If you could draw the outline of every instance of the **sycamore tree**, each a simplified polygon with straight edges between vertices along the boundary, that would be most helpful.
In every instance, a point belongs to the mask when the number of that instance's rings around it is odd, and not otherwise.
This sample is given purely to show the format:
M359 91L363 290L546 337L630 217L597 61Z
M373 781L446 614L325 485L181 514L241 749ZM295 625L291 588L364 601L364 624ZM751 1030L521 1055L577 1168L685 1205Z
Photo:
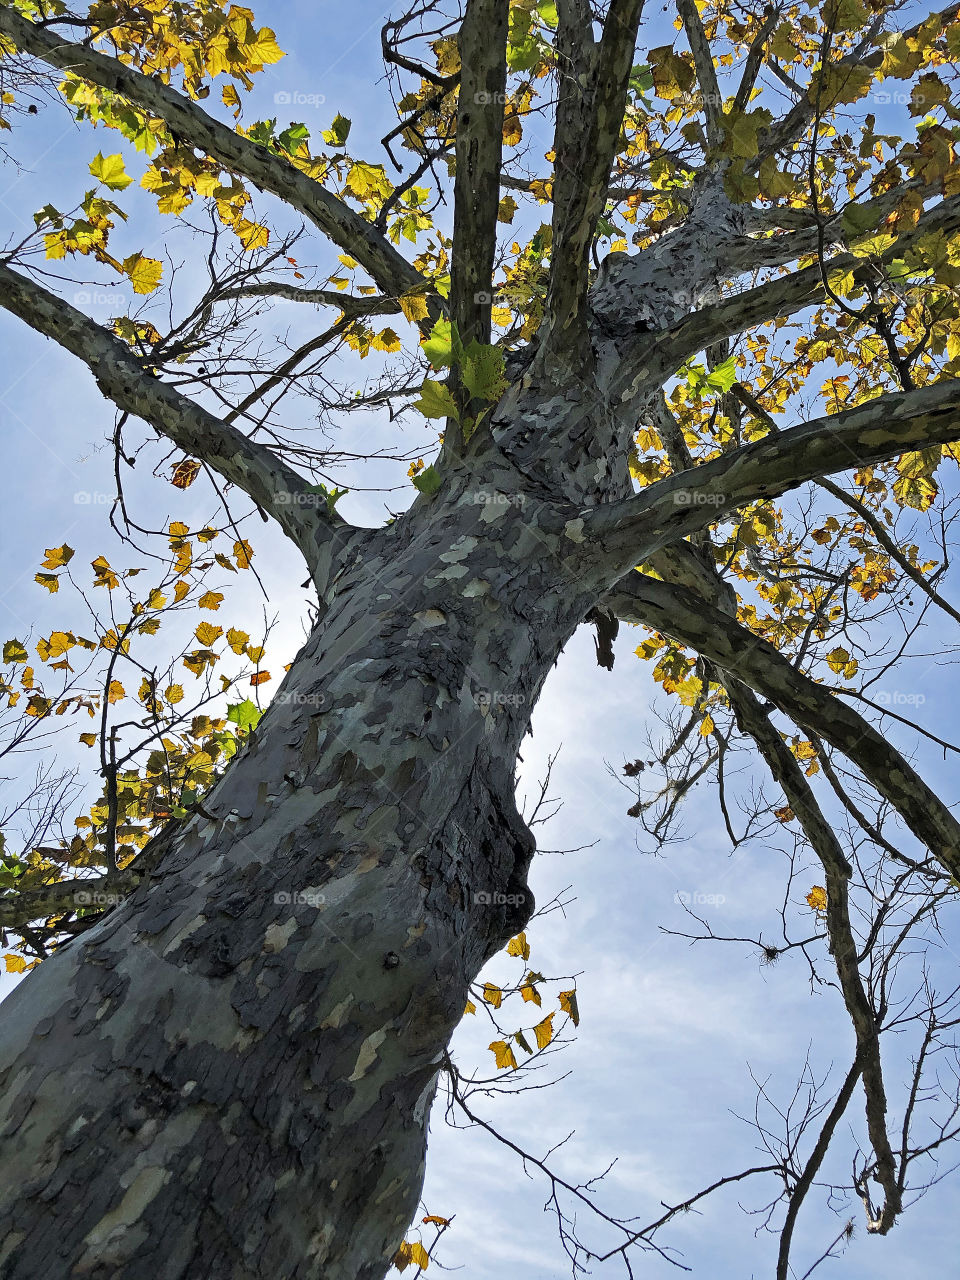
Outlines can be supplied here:
M0 143L9 162L38 111L66 113L77 130L76 203L50 200L0 253L0 305L92 374L112 418L117 490L110 521L130 543L130 562L78 571L68 542L48 548L36 580L78 612L50 635L6 639L2 679L4 750L38 749L42 766L2 847L0 914L10 970L29 971L1 1008L2 1276L364 1278L430 1262L423 1232L405 1240L421 1192L428 1118L438 1083L468 1118L472 1086L447 1053L463 1012L496 1020L489 1072L513 1079L578 1018L576 987L530 968L532 830L514 800L517 755L545 680L573 632L587 621L608 667L619 623L630 623L667 701L665 739L624 770L638 824L665 842L689 787L712 777L730 838L780 832L805 899L802 928L783 910L783 938L757 940L767 962L795 949L843 1002L853 1030L846 1076L831 1093L809 1079L782 1132L761 1128L769 1158L729 1179L765 1178L784 1280L797 1218L832 1145L858 1116L847 1184L873 1234L892 1229L957 1131L956 992L934 983L923 953L960 890L960 824L893 739L913 709L881 696L929 619L960 620L944 593L960 447L960 111L954 101L960 18L881 0L681 1L645 15L641 1L421 0L385 23L381 45L397 119L378 156L354 156L345 113L316 137L298 120L250 119L245 97L284 39L227 0L116 0L74 10L61 0L0 4ZM277 523L317 595L308 637L284 675L263 666L265 636L229 624L226 580L252 570L249 513ZM584 1234L594 1198L541 1163L573 1270L658 1249L668 1222L702 1193L643 1224L599 1213L603 1245ZM221 514L208 525L159 530L123 499L133 464L155 468L180 489L206 484ZM410 496L382 527L356 527L340 512L343 463L362 486L365 467L400 469ZM135 182L194 240L190 270L150 254L128 216ZM97 775L93 804L73 818L73 778L57 773L54 731L77 732ZM75 291L92 273L130 289L137 304L101 324ZM397 442L359 456L335 429L387 413ZM314 318L307 341L283 350L269 332L279 302ZM760 780L735 810L729 761L748 750ZM885 1045L912 1036L910 1070L891 1079ZM501 985L476 979L503 948L519 971ZM431 423L433 450L410 450L403 423Z

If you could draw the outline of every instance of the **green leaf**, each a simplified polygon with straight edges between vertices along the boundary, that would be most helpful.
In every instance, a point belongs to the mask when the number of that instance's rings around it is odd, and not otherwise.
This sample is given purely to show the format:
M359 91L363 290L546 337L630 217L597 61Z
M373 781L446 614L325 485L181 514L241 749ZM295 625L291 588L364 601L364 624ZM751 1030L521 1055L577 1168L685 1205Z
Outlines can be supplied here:
M125 171L123 157L118 153L105 157L99 152L89 166L89 170L91 174L111 190L123 190L131 184L133 180Z
M333 514L338 501L350 491L347 489L341 489L335 486L332 490L329 490L322 484L306 486L306 491L317 495L323 497L329 514Z
M472 342L467 350L462 368L462 378L463 384L472 399L479 399L489 402L496 402L506 389L507 383L504 374L504 354L493 346Z
M537 10L542 21L550 28L556 29L559 21L558 16L556 0L538 0L537 5Z
M735 363L736 357L732 355L713 369L706 377L706 382L709 387L724 393L729 392L736 378Z
M291 155L295 155L300 144L309 139L310 135L308 128L302 123L291 123L289 127L276 137L276 143L278 148Z
M335 117L329 130L322 131L322 137L327 144L338 148L345 146L351 127L351 120L338 113Z
M423 494L428 496L436 492L441 486L442 482L439 471L431 464L413 478L413 485Z
M228 705L227 712L227 718L241 729L249 731L256 727L263 713L251 700L246 699L238 704Z
M272 119L267 121L260 121L255 124L246 132L249 139L261 145L267 146L273 140L276 123L276 119Z
M421 345L432 366L437 369L450 365L463 354L459 336L451 321L441 318L434 325L428 338L423 341Z
M855 238L875 228L877 217L876 212L858 206L854 204L850 204L844 209L842 217L842 227L847 239Z
M508 69L513 72L521 72L528 71L536 65L541 55L541 47L539 42L533 34L527 34L518 38L514 38L515 33L511 30L511 36L506 51L506 58ZM512 13L518 12L514 9Z
M632 67L629 83L630 88L639 96L643 96L652 91L654 87L654 80L651 68L647 65L640 65Z
M459 416L456 404L448 387L443 384L425 378L421 391L421 397L415 402L413 407L420 411L426 418L452 418L457 421Z

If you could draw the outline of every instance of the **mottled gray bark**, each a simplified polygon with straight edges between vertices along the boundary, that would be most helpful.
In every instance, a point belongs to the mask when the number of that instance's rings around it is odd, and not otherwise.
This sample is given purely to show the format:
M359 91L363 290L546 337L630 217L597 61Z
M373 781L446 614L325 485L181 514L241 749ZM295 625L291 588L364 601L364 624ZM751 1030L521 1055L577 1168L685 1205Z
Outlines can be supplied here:
M588 604L553 551L560 534L508 490L509 474L479 487L465 475L444 500L423 501L414 517L371 536L327 592L327 608L247 747L197 815L169 837L145 883L97 927L53 955L4 1002L0 1076L4 1182L0 1212L0 1273L8 1280L44 1278L315 1277L344 1280L382 1276L416 1207L422 1173L426 1123L440 1059L479 968L526 921L533 906L526 875L534 843L514 807L512 766L541 684Z

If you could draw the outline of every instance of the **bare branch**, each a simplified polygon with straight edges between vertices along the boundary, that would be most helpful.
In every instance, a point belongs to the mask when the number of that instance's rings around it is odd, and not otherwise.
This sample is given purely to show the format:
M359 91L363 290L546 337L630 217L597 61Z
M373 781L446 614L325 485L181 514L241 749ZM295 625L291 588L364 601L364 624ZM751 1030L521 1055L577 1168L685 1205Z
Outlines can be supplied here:
M101 392L121 409L139 417L186 452L204 461L228 482L241 488L265 512L271 514L301 549L312 569L317 570L324 545L351 528L338 514L329 514L309 487L307 481L273 453L151 374L147 365L122 342L72 306L37 283L0 263L0 306L81 359L93 373Z
M661 582L634 572L624 577L602 601L624 621L642 623L689 646L769 700L802 727L818 735L847 756L902 817L912 832L952 876L960 878L960 825L946 804L932 791L902 755L867 721L790 663L778 650L701 597L680 586Z

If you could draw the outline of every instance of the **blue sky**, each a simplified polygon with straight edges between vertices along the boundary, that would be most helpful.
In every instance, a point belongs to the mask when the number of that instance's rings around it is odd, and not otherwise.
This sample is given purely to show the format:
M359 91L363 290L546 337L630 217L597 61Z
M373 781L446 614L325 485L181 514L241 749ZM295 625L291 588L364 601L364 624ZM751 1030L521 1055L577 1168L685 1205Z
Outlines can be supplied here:
M677 892L712 898L703 910L719 934L775 934L785 881L786 858L771 839L748 842L731 856L714 798L706 784L693 792L686 806L682 839L658 855L639 849L637 824L625 813L633 798L610 773L644 752L658 691L632 651L643 634L623 628L612 674L598 669L587 631L573 638L549 682L523 750L521 794L535 788L549 754L560 748L551 788L564 807L537 835L542 848L585 848L537 857L531 883L541 904L572 885L568 907L538 920L530 930L531 964L546 974L576 974L582 1025L574 1041L551 1061L563 1080L548 1090L482 1100L476 1105L503 1133L538 1156L573 1130L573 1137L553 1158L559 1173L578 1182L617 1162L597 1197L605 1210L647 1219L722 1175L764 1161L748 1123L757 1093L750 1071L779 1103L788 1101L807 1053L815 1074L842 1076L852 1053L852 1037L834 990L812 987L798 955L761 968L750 945L689 945L658 930L687 924ZM8 481L0 533L6 570L0 600L1 637L39 635L76 617L76 605L46 594L32 579L45 547L69 542L80 564L103 552L123 564L136 562L106 529L106 498L114 489L108 436L114 417L78 363L2 312L0 316L0 420ZM438 1108L433 1115L424 1202L427 1212L457 1217L438 1258L474 1280L522 1274L529 1280L552 1280L568 1271L539 1174L528 1179L516 1157L480 1131L451 1131ZM302 119L316 134L339 111L352 118L351 152L375 162L384 159L377 140L393 122L379 55L379 30L385 15L376 5L268 1L255 7L258 22L273 26L289 57L261 75L247 118ZM25 168L0 170L0 238L17 239L42 203L72 204L90 184L86 166L97 150L116 150L113 136L76 131L65 116L52 113L26 121L16 150ZM776 1244L747 1210L764 1205L769 1185L756 1182L722 1193L666 1230L661 1240L678 1248L695 1275L726 1280L771 1276ZM914 1206L886 1241L865 1236L857 1202L848 1207L859 1228L842 1261L823 1269L858 1280L889 1280L920 1272L949 1274L956 1255L951 1226L960 1212L957 1184L947 1181ZM231 586L230 621L253 630L264 608L279 620L270 645L275 668L292 657L302 639L307 598L299 558L276 532L250 520L246 526L269 597L267 604L249 580ZM182 495L142 470L130 477L130 496L149 524L176 518L196 525L213 514L212 498L199 485ZM955 713L951 668L937 668L932 657L908 666L900 688L924 697L923 724L948 733ZM169 250L185 258L184 295L191 286L190 249L131 187L125 252ZM801 1218L797 1256L799 1275L843 1224L813 1195ZM490 1074L489 1025L467 1017L453 1045L463 1071ZM106 272L63 292L86 291L90 315L105 319L124 305ZM384 497L360 492L346 498L343 511L362 524L383 518ZM363 448L389 438L390 424L374 415L369 423L349 422L351 448ZM318 319L278 308L267 324L308 334ZM949 794L954 769L922 750L929 778ZM938 962L947 980L960 953L954 928ZM821 880L813 867L793 891L794 920L802 920L802 889ZM82 748L65 738L58 758L91 768ZM636 1267L638 1276L670 1275L674 1269L651 1256ZM432 433L408 422L404 440L426 449ZM951 638L932 628L925 648L935 657ZM332 262L334 252L313 239L310 261ZM624 1274L615 1258L592 1269L600 1277ZM658 13L648 44L669 39ZM408 487L385 499L394 510L408 500ZM584 1235L602 1248L605 1237L585 1222ZM494 978L516 971L499 959L490 968ZM862 1107L855 1103L848 1116L859 1130Z

